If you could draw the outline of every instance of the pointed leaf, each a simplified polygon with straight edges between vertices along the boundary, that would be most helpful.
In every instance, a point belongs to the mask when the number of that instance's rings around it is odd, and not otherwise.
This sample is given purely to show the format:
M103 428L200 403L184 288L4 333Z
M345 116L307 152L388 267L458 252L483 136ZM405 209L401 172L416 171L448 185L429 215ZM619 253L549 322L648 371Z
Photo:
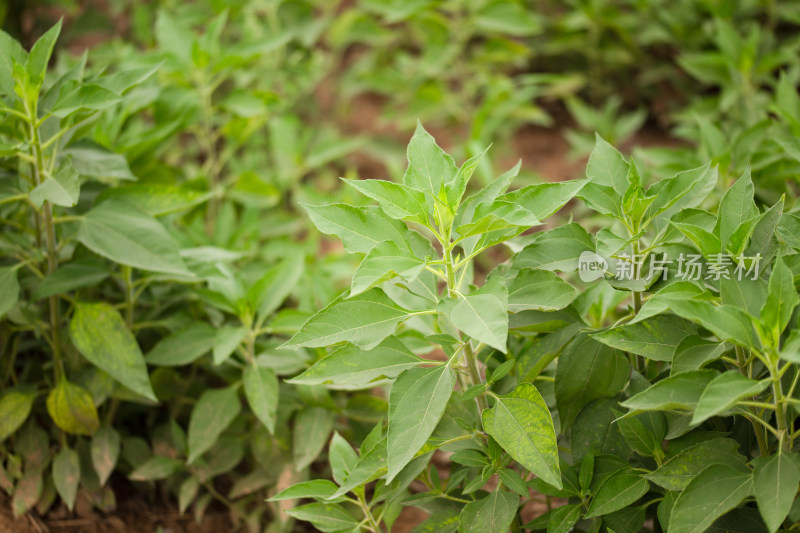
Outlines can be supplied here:
M403 223L387 217L380 208L375 206L357 207L344 204L332 204L319 206L303 205L314 224L322 233L338 236L342 241L345 249L351 253L367 253L376 245L385 241L391 241L401 248L405 247L405 234L408 230Z
M484 430L490 435L520 464L547 483L560 489L562 486L555 432L551 416L543 399L537 389L532 384L522 383L508 395L498 398L494 407L483 411L482 418Z
M150 383L144 358L136 341L117 310L107 303L77 303L73 317L70 323L70 334L74 345L91 363L103 370L134 392L154 401L157 399Z
M459 533L506 532L515 518L519 501L519 496L509 492L497 490L482 499L468 503L462 510L459 519Z
M107 425L102 425L92 438L91 449L91 455L92 463L99 479L100 485L104 485L113 471L117 463L119 457L121 440L119 434L116 430Z
M54 389L49 393L46 403L48 412L57 426L67 433L79 435L92 435L100 425L96 409L91 396L85 389L73 384L62 378Z
M59 453L54 459L52 472L54 484L57 492L70 511L73 510L77 493L78 485L80 481L80 461L77 452L67 447L63 447Z
M789 513L796 496L800 479L800 469L798 465L797 455L780 452L757 463L753 474L754 482L753 488L760 513L771 533L777 531Z
M611 476L604 481L597 490L588 508L584 518L606 515L631 505L649 491L649 483L640 474L623 470Z
M706 387L699 399L692 419L691 424L696 425L734 406L738 400L744 399L760 393L769 386L769 380L758 381L745 377L737 371L732 370L716 376Z
M391 481L415 456L432 434L442 415L452 392L454 377L454 371L448 366L408 370L399 376L393 385L389 400L390 410L387 439L387 451L388 465L387 482Z
M187 327L169 335L158 342L150 351L145 358L148 364L159 366L178 366L190 364L213 349L216 333L212 326L197 321Z
M206 390L200 397L194 407L191 414L188 431L188 464L192 463L215 444L222 433L234 420L241 410L241 404L235 387L226 387L228 388Z
M271 368L248 366L243 375L243 382L245 394L252 411L268 430L273 435L277 413L279 389L277 376Z
M735 470L723 465L712 465L704 470L691 481L675 502L670 514L668 530L671 533L700 533L704 531L718 518L738 505L741 501L752 493L752 475Z

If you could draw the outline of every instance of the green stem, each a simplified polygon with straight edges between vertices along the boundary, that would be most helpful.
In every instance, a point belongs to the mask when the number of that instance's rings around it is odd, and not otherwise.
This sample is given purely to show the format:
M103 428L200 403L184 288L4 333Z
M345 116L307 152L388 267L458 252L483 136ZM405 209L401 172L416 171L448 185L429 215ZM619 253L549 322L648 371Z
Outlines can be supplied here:
M371 512L364 498L363 494L358 493L358 502L361 509L369 525L370 530L375 533L379 533L382 531L379 525L376 521Z
M763 428L756 423L752 417L757 416L754 412L751 417L747 417L753 428L761 456L765 457L769 455L769 452ZM735 346L735 350L737 362L737 367L741 375L748 377L748 370L749 366L744 349L739 346ZM748 408L751 412L753 410Z
M779 433L779 440L781 449L788 452L790 450L789 446L790 436L787 424L784 402L784 397L781 380L776 371L771 370L774 376L772 385L778 433Z
M135 302L136 298L132 281L132 270L130 266L126 265L121 265L121 271L125 289L125 299L126 321L128 328L131 329L134 322L134 316Z
M45 201L42 206L42 223L44 227L44 233L47 255L47 274L52 274L58 269L58 260L52 205L49 201ZM37 101L30 105L26 105L29 115L30 136L31 146L36 163L33 168L35 186L38 186L42 181L45 165L44 158L37 120ZM49 311L50 331L53 352L55 376L57 383L63 372L61 357L60 332L60 312L58 296L54 295L49 297Z

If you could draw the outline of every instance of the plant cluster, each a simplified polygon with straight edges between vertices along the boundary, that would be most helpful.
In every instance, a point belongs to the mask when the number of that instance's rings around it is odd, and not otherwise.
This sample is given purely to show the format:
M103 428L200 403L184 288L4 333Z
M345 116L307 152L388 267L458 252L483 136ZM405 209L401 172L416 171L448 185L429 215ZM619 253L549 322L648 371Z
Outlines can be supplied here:
M17 514L44 513L59 501L71 510L80 499L103 511L113 511L120 483L175 502L200 520L213 501L250 531L290 531L300 521L323 531L391 531L404 507L416 506L431 515L415 531L772 531L798 529L800 226L791 185L800 164L799 42L786 31L800 20L790 4L578 0L533 11L523 2L239 2L222 9L215 1L180 6L141 4L130 8L134 43L112 41L81 57L53 56L62 25L52 26L29 50L0 31L0 484ZM577 153L590 151L584 180L535 184L517 165L500 174L511 136L520 125L551 123L552 98L562 100L578 126L566 134ZM400 131L419 117L431 128L468 124L454 160L418 122L404 158L392 141L350 134L346 117L366 94L384 101L383 123ZM663 94L704 92L664 112L688 146L636 149L628 159L613 147L636 132ZM364 179L363 156L379 159L390 179ZM631 95L621 89L631 78L661 87Z

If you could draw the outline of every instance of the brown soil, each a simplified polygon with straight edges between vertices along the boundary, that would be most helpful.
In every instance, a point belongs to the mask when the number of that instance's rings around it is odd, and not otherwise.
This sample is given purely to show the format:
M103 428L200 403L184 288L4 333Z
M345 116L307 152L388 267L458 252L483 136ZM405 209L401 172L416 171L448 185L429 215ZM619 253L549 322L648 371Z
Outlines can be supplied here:
M177 508L153 506L134 496L121 502L114 514L107 515L87 508L71 514L61 506L57 506L45 516L41 517L33 513L17 519L13 517L9 498L3 493L0 497L0 533L154 533L160 530L166 533L227 533L235 531L226 512L214 508L207 511L200 524L196 523L190 511L183 515L179 514Z

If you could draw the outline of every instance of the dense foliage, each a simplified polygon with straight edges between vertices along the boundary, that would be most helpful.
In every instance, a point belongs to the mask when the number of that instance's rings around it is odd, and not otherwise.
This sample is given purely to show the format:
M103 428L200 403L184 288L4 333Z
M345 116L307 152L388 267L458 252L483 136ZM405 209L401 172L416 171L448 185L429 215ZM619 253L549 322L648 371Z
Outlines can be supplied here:
M222 9L218 2L120 8L132 26L126 39L113 39L78 57L61 52L62 21L51 26L27 49L8 33L0 34L0 482L17 516L83 500L112 512L123 477L144 493L161 494L200 519L215 500L247 531L288 531L304 521L321 531L390 531L405 507L416 506L430 515L415 531L596 531L623 532L778 531L798 528L800 365L800 237L795 197L800 158L799 9L791 3L626 1L541 2L535 10L522 1L262 2L242 0ZM590 154L580 179L544 183L519 163L506 170L516 130L531 125L564 126L573 155ZM681 146L617 151L648 120L671 128ZM355 133L351 115L374 100L381 103L380 127ZM449 156L422 125L456 140ZM543 501L548 511L529 516L530 503ZM397 141L416 128L404 154Z

